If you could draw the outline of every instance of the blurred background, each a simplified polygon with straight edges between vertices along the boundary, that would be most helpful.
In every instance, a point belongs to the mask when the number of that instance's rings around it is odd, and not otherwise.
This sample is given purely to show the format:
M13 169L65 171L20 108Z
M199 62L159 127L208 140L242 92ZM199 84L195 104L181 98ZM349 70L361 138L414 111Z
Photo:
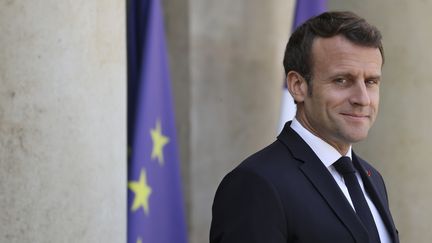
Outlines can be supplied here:
M73 0L0 0L0 224L0 242L125 242L127 231L127 149L126 132L127 126L126 5L125 1ZM208 242L212 200L217 187L223 176L249 155L271 143L277 135L281 103L283 75L282 56L290 33L296 4L294 0L218 0L162 0L176 123L187 233L190 243ZM402 242L426 243L431 241L432 168L429 150L432 143L432 115L428 99L432 91L429 69L432 64L431 47L432 0L415 1L389 0L328 0L328 10L350 10L365 18L382 31L386 59L381 90L380 115L367 140L354 146L354 150L380 170L386 181L392 213Z

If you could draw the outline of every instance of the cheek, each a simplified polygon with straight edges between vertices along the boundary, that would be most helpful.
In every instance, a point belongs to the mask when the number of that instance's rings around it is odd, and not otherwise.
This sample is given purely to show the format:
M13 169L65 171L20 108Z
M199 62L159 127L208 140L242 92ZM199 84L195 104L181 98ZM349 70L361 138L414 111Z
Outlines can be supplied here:
M341 109L343 110L346 105L349 105L349 94L348 94L344 92L333 92L329 91L326 95L325 93L325 99L322 100L322 107L328 110L333 112L337 111Z
M375 93L370 96L371 101L371 105L373 106L376 111L378 111L379 103L379 93Z

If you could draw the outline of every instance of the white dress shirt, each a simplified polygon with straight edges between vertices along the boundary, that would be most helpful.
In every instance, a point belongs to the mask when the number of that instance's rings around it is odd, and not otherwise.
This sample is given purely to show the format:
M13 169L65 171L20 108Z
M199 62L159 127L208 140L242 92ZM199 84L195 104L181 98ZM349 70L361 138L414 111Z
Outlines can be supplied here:
M355 210L349 194L349 192L344 182L343 176L339 174L333 165L341 156L349 156L352 160L352 149L350 145L347 154L341 155L336 149L320 138L311 133L311 132L302 126L296 118L293 118L291 125L291 127L309 146L329 171L345 196L353 208ZM390 243L391 241L389 234L379 213L377 209L367 193L366 194L361 176L356 172L356 175L362 190L372 214L378 231L381 243Z

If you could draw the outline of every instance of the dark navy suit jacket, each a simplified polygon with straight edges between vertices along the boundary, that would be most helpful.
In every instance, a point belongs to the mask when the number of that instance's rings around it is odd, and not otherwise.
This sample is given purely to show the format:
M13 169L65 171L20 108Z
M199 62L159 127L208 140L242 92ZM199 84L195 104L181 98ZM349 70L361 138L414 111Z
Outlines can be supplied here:
M349 243L353 242L362 243L370 242L365 228L328 170L299 135L290 128L290 122L288 122L276 141L267 147L248 158L225 177L219 186L214 201L212 211L213 215L210 232L210 243L285 243L289 242L314 243ZM387 194L382 176L370 164L353 154L353 162L361 176L367 192L377 208L394 243L399 243L398 234L389 210Z

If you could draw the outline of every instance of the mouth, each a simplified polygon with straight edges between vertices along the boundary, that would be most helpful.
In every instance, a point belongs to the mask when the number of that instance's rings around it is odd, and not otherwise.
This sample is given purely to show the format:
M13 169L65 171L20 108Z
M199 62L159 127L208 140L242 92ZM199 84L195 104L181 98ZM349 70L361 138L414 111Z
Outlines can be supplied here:
M362 121L369 120L370 116L365 114L348 113L341 113L342 116L347 119L355 121Z

